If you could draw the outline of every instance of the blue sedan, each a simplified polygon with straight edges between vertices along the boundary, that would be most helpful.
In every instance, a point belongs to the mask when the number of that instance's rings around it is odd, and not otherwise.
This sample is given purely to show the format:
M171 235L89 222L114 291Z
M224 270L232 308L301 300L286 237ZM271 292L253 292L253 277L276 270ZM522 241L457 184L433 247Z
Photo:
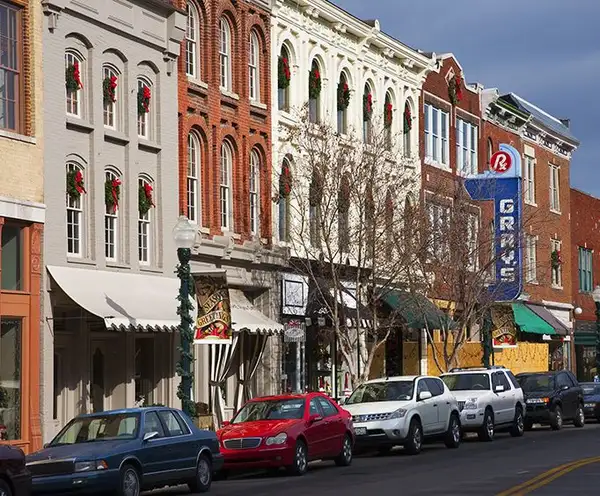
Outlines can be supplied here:
M119 410L77 416L69 422L53 440L41 450L27 457L27 468L32 473L33 494L104 493L108 492L123 496L138 496L142 490L172 485L187 484L192 492L207 492L210 488L213 474L221 468L223 460L215 433L198 429L184 413L178 410L164 407L150 407Z

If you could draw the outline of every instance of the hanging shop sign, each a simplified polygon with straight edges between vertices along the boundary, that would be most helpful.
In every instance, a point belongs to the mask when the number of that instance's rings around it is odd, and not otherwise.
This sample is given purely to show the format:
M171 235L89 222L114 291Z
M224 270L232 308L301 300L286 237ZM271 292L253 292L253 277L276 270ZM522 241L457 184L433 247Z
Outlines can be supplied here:
M194 280L196 291L196 301L198 313L195 325L195 331L194 344L224 344L231 343L231 333L232 329L231 320L231 308L228 288L225 275L220 276L194 275Z
M513 348L517 346L517 330L515 325L513 312L511 307L502 306L492 308L491 313L493 326L492 335L492 344L494 348Z
M306 338L304 323L300 320L289 320L284 326L284 342L291 343L296 343L305 342Z
M495 301L512 301L518 298L522 291L523 284L522 271L522 175L521 158L517 150L512 146L501 144L498 151L490 158L490 170L465 180L465 186L471 198L477 201L494 201L495 257L495 282L488 287L490 294Z

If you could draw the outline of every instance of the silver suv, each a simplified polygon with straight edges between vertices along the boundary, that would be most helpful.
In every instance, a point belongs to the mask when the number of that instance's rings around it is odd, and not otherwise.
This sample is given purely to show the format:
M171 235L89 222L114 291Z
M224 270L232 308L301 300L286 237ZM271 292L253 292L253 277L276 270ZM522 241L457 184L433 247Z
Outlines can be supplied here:
M475 368L456 368L440 376L456 398L459 405L463 432L477 432L479 439L483 441L492 441L497 430L508 429L513 437L521 437L524 432L524 405L523 392L515 376L507 369L501 367Z

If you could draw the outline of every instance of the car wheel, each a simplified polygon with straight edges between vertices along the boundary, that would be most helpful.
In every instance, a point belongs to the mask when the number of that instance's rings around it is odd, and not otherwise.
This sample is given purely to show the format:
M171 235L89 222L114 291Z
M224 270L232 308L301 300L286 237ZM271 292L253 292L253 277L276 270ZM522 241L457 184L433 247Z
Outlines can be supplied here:
M447 448L455 449L459 447L461 442L462 434L460 423L457 413L452 413L449 422L448 429L445 436L444 443Z
M533 428L533 424L534 424L533 420L526 418L524 420L524 430L527 431L531 431Z
M406 444L405 442L404 447L409 454L414 455L419 454L422 448L423 438L423 433L421 424L418 419L413 418L410 423Z
M551 429L557 431L561 429L563 425L563 417L562 410L560 406L556 405L553 409L550 414L550 423Z
M121 470L120 477L119 496L139 496L141 489L140 476L138 470L133 466L129 464L125 464Z
M489 409L486 409L483 424L478 433L478 437L480 441L490 442L493 441L495 433L494 418L493 412Z
M513 424L511 428L510 433L512 437L519 437L523 436L525 430L523 412L521 407L517 405L516 409Z
M293 464L292 466L288 467L288 472L292 475L297 476L301 476L307 473L308 467L308 452L306 444L300 440L296 442Z
M584 427L585 423L585 416L584 412L583 407L580 403L579 405L576 412L574 420L574 426L578 428L580 428Z
M204 493L209 491L212 483L213 475L212 463L209 457L205 454L201 454L198 460L196 471L196 476L193 482L187 483L191 493Z
M4 481L0 479L0 496L12 496L12 492L9 485Z
M343 443L342 450L338 456L335 460L336 465L344 467L351 465L353 456L352 451L352 442L350 436L346 434Z

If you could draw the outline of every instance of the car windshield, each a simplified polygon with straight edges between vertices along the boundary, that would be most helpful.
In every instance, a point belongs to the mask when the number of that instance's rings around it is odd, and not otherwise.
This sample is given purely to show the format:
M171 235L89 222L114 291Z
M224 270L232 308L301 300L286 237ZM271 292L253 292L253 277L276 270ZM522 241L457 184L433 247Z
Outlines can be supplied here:
M463 374L455 374L442 376L442 379L451 391L487 390L490 390L490 379L488 374L482 373L467 373Z
M524 393L552 391L556 390L555 383L555 376L551 374L537 374L533 375L518 376L517 378Z
M356 389L345 404L355 404L373 402L396 401L404 401L409 400L413 397L414 381L388 381L384 382L379 382L363 384Z
M582 383L583 394L586 396L596 395L600 395L600 384L592 383L584 383L583 385Z
M136 438L139 430L140 416L137 412L129 414L110 414L87 417L79 417L72 420L54 439L49 446L54 446L120 439L126 440Z
M269 420L294 419L303 419L305 403L304 399L283 399L281 400L275 400L253 401L246 404L233 419L231 423L236 424L247 422Z

